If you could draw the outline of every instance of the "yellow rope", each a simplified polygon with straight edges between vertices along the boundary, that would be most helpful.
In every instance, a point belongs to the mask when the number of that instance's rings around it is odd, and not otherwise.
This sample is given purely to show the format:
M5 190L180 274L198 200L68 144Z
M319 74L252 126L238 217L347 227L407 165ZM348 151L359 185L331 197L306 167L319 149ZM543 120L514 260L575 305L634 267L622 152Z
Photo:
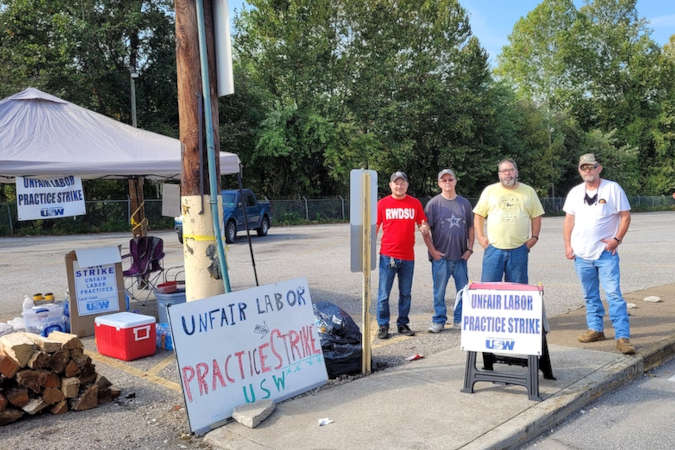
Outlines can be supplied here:
M140 227L142 233L143 229L147 230L148 226L148 221L145 216L139 223L134 218L140 211L144 206L144 200L141 203L131 215L130 222L132 226L132 234L136 235L136 230Z

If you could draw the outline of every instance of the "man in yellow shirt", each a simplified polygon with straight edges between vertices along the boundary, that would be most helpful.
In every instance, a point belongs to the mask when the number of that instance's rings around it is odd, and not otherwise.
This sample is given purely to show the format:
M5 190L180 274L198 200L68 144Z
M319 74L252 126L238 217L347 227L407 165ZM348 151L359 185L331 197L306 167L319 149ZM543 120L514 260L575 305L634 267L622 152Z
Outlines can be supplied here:
M474 227L476 239L485 250L483 256L481 281L504 281L528 284L528 256L530 249L538 242L544 210L533 188L518 181L518 174L516 162L507 158L498 163L498 174L500 182L487 186L483 191L474 209ZM487 217L487 237L484 230Z

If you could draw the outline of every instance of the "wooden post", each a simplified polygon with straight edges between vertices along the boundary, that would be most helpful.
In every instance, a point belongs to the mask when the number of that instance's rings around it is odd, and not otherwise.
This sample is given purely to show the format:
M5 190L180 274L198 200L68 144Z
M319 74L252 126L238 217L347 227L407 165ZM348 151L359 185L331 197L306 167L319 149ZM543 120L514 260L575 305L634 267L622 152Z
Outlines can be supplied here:
M363 171L362 178L363 193L362 200L363 229L362 242L362 296L363 300L362 311L363 336L362 343L362 374L367 375L371 373L371 351L370 306L370 287L371 265L371 214L370 188L371 180L370 175L367 171Z
M143 191L144 177L135 177L128 180L130 199L131 214L130 218L131 224L131 230L134 237L147 236L148 224L144 209L144 196Z
M186 0L175 0L176 22L176 46L179 130L179 136L183 149L181 188L181 211L183 218L183 241L187 302L223 293L224 289L222 281L213 277L214 265L218 263L215 250L216 245L211 212L208 206L210 192L208 178L206 145L201 146L202 153L200 158L200 118L201 78L196 6L194 1ZM215 85L215 54L213 38L213 17L211 0L204 0L204 10L206 27L210 78L211 82L210 93L212 103L215 149L217 155L219 154L218 123L218 103ZM222 207L218 208L222 216ZM204 192L199 192L202 185ZM216 165L220 162L217 156ZM213 251L208 250L213 245ZM215 170L220 173L218 166Z

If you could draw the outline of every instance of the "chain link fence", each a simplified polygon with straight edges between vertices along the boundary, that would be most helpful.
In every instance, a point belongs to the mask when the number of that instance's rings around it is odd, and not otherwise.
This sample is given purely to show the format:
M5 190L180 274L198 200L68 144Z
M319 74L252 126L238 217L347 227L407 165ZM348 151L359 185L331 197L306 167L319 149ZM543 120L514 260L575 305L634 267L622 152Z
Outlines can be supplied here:
M16 203L0 203L0 236L66 234L123 231L130 231L130 204L128 200L104 200L100 201L86 201L86 215L59 219L18 221ZM288 225L310 223L349 222L349 198L339 197L310 199L304 197L292 200L269 200L272 225ZM667 196L635 196L628 197L633 211L675 210L675 199ZM161 199L149 200L145 199L145 213L151 230L168 229L173 228L173 218L161 216ZM562 215L563 197L540 198L547 216ZM421 197L421 203L426 204L432 197ZM468 198L473 206L478 198Z

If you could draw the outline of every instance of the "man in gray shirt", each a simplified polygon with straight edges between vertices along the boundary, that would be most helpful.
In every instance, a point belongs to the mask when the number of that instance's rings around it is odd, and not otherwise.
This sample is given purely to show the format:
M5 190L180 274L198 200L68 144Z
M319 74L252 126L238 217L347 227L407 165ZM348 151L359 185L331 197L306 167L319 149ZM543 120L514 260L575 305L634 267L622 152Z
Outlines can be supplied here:
M445 300L446 287L451 276L454 277L456 290L460 291L468 282L467 261L473 252L474 235L472 207L468 200L456 193L457 178L451 169L442 169L438 175L438 183L441 193L430 200L425 207L425 213L431 230L431 234L422 235L429 251L429 256L432 266L434 315L428 332L437 333L443 330L447 319L447 310ZM453 319L454 325L459 325L461 321L462 302L460 298L454 310Z

